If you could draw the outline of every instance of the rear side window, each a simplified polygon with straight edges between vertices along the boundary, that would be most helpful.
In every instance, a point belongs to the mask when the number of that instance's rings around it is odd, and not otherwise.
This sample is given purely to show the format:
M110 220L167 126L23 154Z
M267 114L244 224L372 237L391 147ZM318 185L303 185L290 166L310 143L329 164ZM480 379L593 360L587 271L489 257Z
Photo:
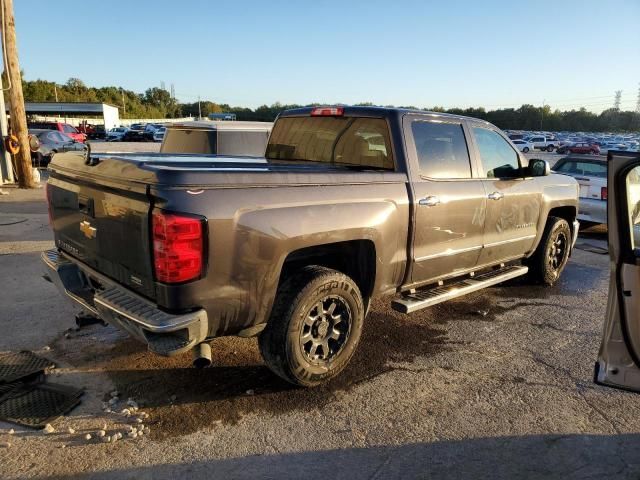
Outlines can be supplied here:
M76 129L73 126L66 124L64 125L63 126L63 132L66 133L78 133Z
M284 117L276 121L266 151L266 158L274 160L307 161L393 170L394 165L388 128L385 120L376 118L338 117Z
M213 130L185 129L171 128L166 131L160 151L162 153L180 153L203 154L217 154L217 131Z
M416 147L416 152L420 168L420 174L430 178L439 178L462 179L471 177L470 160L467 145L461 124L426 121L412 121L412 131Z
M473 127L473 132L479 151L483 168L487 178L513 178L520 175L520 171L519 158L517 153L505 139L496 132L489 129L478 127Z
M556 172L576 175L593 176L591 177L606 178L607 176L607 171L606 164L598 162L570 161L565 161L560 164L554 169Z

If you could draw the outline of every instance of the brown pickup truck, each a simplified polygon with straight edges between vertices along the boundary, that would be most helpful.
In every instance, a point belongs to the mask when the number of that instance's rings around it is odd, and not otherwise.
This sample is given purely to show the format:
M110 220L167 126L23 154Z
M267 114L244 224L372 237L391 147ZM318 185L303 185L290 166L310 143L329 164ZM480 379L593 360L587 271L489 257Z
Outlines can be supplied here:
M42 254L48 275L63 293L80 306L148 344L149 350L165 356L193 350L196 366L210 363L210 339L222 335L257 336L265 362L276 374L297 385L314 386L340 373L357 347L372 298L391 294L394 309L407 313L528 273L533 281L552 285L560 276L577 236L578 185L572 177L551 174L546 161L525 159L498 128L482 120L413 110L367 107L319 107L286 111L276 120L263 158L150 154L56 154L51 164L47 190L51 223L57 248Z

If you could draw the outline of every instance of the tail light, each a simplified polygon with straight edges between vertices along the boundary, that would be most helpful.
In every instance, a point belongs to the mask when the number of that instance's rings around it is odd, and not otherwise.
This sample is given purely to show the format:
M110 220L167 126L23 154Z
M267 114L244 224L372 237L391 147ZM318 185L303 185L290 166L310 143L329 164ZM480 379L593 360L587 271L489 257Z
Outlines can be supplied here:
M344 107L317 107L312 109L310 115L313 116L343 116L344 112Z
M204 258L204 221L203 217L186 216L181 214L164 212L160 210L155 210L152 216L152 225L154 264L155 275L157 280L164 283L181 283L199 278L203 274Z
M607 187L601 187L601 200L608 200L608 191Z

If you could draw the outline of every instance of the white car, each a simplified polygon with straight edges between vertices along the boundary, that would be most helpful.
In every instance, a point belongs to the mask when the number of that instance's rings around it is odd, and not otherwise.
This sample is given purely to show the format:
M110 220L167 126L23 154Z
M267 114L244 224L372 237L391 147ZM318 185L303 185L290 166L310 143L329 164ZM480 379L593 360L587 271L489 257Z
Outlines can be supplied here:
M128 128L124 127L116 127L111 129L107 132L105 140L108 141L121 141L128 130Z
M160 127L155 130L153 134L153 138L154 142L162 142L164 138L166 130L166 127Z
M512 142L521 152L526 153L527 153L534 150L534 145L526 140L522 140L516 139L517 140L512 140Z
M608 196L607 173L607 160L603 158L586 158L566 157L559 160L553 167L554 172L571 176L579 183L579 209L577 218L583 224L593 223L594 224L607 224L607 200Z

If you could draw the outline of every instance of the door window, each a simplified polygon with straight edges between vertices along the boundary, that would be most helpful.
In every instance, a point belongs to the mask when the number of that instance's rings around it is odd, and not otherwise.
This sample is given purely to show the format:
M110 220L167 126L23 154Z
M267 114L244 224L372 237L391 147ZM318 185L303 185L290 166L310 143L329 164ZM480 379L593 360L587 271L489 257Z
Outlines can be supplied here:
M440 179L462 179L471 178L470 159L462 125L457 123L444 123L418 120L412 122L412 129L421 175L431 178Z
M513 178L521 175L518 154L506 140L496 132L487 128L477 127L473 127L473 132L479 151L482 165L487 178Z
M631 230L631 245L634 250L640 248L640 167L634 167L628 174L626 180L627 203L629 218L629 223Z

